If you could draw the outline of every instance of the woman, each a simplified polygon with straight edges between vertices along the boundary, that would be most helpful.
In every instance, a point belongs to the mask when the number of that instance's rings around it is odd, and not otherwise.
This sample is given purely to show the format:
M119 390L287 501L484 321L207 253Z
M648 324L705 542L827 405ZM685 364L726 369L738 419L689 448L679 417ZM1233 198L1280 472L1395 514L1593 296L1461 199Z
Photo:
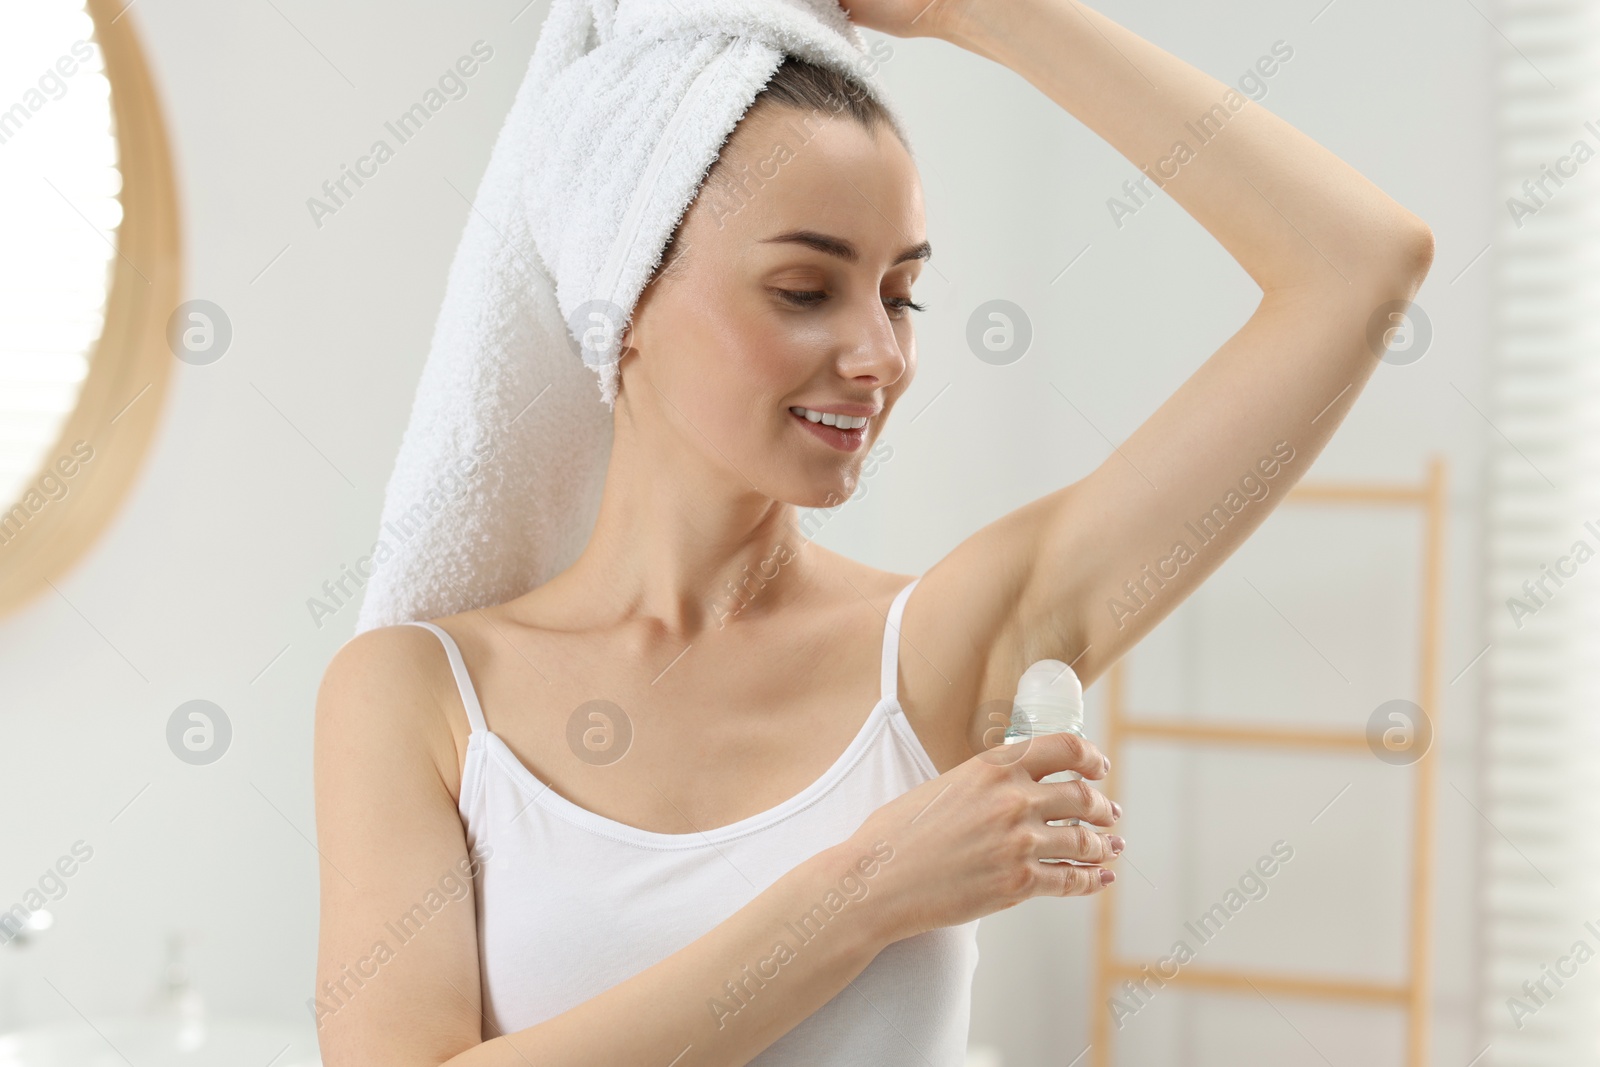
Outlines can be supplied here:
M1414 295L1432 261L1431 231L1327 150L1225 86L1072 0L856 0L845 5L855 23L897 36L936 36L1014 69L1137 164L1169 159L1186 122L1214 113L1226 124L1165 186L1264 290L1254 315L1097 471L982 528L919 578L877 571L805 541L795 511L845 500L916 368L913 287L928 256L916 167L858 87L802 63L788 63L742 121L636 309L625 340L612 450L597 527L580 558L552 580L493 608L360 634L328 666L317 709L317 808L324 870L316 1010L328 1065L960 1063L978 918L1038 895L1089 895L1107 885L1122 839L1059 819L1112 830L1120 809L1088 783L1040 784L1062 768L1098 780L1108 766L1094 746L1063 735L1002 749L992 711L1036 659L1066 660L1088 685L1177 605L1263 521L1283 492L1219 518L1199 554L1174 553L1186 525L1250 477L1288 489L1319 453L1379 361L1367 338L1375 314ZM807 108L851 100L755 191L736 182Z

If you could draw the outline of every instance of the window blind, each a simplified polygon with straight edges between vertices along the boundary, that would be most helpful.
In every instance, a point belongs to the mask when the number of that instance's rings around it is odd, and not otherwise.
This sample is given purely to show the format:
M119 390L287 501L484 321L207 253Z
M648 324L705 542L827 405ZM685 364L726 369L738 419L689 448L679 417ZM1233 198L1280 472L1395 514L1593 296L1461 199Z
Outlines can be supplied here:
M1512 1067L1593 1067L1600 1064L1600 4L1590 0L1501 0L1497 7L1479 6L1499 32L1499 176L1504 202L1495 236L1496 290L1490 376L1492 437L1487 473L1486 553L1489 620L1481 807L1487 819L1482 840L1484 1064Z

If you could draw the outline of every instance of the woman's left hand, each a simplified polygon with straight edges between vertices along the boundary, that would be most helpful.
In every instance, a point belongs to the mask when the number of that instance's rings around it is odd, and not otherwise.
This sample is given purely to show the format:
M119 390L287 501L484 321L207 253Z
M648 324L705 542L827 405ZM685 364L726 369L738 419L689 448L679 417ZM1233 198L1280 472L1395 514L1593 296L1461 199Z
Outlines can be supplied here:
M944 37L948 26L959 16L959 11L970 0L838 0L855 25L898 37Z

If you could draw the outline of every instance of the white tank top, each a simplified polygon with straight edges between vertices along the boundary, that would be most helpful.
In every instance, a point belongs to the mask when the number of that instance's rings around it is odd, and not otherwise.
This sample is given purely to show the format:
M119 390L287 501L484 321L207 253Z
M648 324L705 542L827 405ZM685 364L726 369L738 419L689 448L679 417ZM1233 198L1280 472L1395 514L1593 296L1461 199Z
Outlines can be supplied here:
M666 835L620 823L576 805L538 780L486 724L459 648L446 631L428 622L412 622L436 632L445 646L471 727L458 805L470 850L491 849L474 879L485 1040L534 1025L586 1001L695 941L805 859L848 838L876 808L938 773L896 699L899 620L915 579L897 594L888 616L882 654L882 695L847 748L818 780L773 808L709 831ZM885 948L848 986L749 1062L761 1066L960 1067L965 1058L978 920L901 939ZM781 952L730 963L727 986L706 995L707 1014L733 1026L742 1007L759 996L782 996ZM827 921L798 916L782 936L792 952L803 951L803 936ZM838 912L849 906L848 897L835 897Z

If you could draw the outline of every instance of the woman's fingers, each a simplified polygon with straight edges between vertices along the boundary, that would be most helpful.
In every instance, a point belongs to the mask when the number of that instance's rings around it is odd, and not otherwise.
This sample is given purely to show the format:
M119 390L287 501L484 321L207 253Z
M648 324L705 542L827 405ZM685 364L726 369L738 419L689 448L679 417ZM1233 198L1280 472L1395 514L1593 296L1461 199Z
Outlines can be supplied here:
M1067 859L1089 864L1103 864L1113 861L1124 849L1124 840L1119 835L1101 834L1084 825L1046 826L1038 854L1041 859Z
M1078 866L1062 863L1038 864L1042 872L1039 876L1040 883L1050 887L1057 896L1084 896L1100 891L1115 879L1113 871L1097 866Z
M1038 782L1039 809L1040 817L1047 821L1075 818L1098 826L1111 827L1120 817L1120 807L1086 781L1079 780L1067 782Z
M1020 763L1036 781L1051 773L1070 770L1090 779L1102 779L1109 770L1109 760L1090 742L1069 732L1059 732L1031 738L1015 744L1026 749L1020 756Z

